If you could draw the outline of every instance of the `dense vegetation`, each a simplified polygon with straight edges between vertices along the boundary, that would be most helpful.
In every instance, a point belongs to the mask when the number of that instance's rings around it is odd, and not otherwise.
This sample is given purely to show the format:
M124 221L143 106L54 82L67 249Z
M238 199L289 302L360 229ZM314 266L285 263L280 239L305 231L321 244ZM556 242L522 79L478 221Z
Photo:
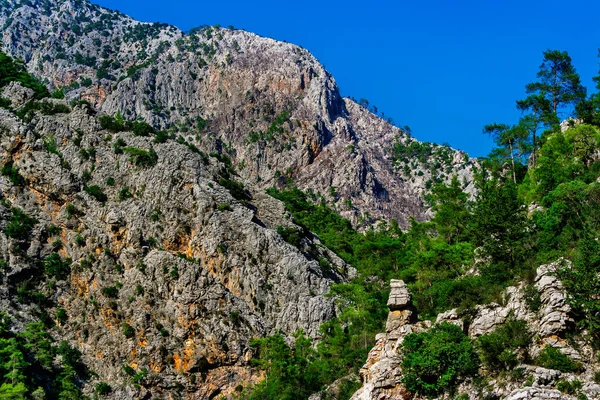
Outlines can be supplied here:
M48 89L37 79L27 72L22 62L14 60L4 52L0 51L0 89L13 81L20 82L23 86L34 90L35 98L39 99L50 96Z
M600 246L595 239L600 229L600 184L598 180L600 173L600 94L588 96L566 52L547 51L536 82L526 85L527 98L516 103L524 115L516 125L490 124L482 131L493 136L497 146L476 172L477 196L471 202L456 177L447 185L439 183L433 186L428 199L437 214L430 222L412 224L408 231L402 232L394 221L361 234L326 205L322 196L292 188L280 191L271 188L270 194L283 201L306 235L315 232L324 244L357 269L360 275L350 283L334 285L331 291L342 311L339 316L321 326L322 339L310 356L284 344L274 353L273 337L257 341L259 365L267 371L268 378L254 391L264 398L275 398L290 387L322 387L358 369L363 363L377 333L383 331L386 315L387 284L391 278L402 279L408 283L421 318L434 318L440 312L453 308L466 317L473 306L497 300L505 287L522 281L531 284L537 266L564 258L573 262L559 270L577 318L574 335L586 334L591 343L600 344L600 302L596 296L600 291ZM414 355L405 359L408 376L405 383L410 390L431 394L450 389L462 379L478 371L469 358L447 352L437 344L452 340L462 344L460 333L441 327L422 335L408 336L405 351ZM574 372L579 367L556 349L548 348L534 361L521 351L532 341L522 321L513 321L497 331L481 337L475 345L483 366L491 374L511 370L520 362L528 362ZM394 153L397 160L412 156L427 157L432 155L413 145L408 147L395 144ZM580 119L561 131L558 116L573 114ZM275 367L283 356L298 373L283 376L283 369ZM324 372L308 382L303 381L315 370ZM307 398L302 392L295 392L296 398ZM466 274L474 266L479 274ZM464 353L472 351L466 341ZM449 365L449 358L459 365Z

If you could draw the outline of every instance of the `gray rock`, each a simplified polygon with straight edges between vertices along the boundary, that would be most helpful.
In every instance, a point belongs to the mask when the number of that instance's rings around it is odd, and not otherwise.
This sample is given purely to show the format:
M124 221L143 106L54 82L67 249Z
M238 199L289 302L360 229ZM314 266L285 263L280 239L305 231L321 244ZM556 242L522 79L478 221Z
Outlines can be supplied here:
M398 280L392 279L390 283L391 291L388 300L387 304L389 309L393 311L405 309L411 305L411 295L406 284L402 280Z

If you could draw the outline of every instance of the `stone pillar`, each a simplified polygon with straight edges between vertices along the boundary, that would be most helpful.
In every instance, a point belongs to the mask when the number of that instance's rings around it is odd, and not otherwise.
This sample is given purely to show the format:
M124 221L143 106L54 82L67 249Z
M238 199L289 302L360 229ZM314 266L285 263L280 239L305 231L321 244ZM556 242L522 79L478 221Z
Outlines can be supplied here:
M390 284L391 290L387 304L390 311L388 317L386 328L387 333L389 334L406 324L413 322L416 317L416 313L411 302L411 295L406 284L401 280L391 280Z

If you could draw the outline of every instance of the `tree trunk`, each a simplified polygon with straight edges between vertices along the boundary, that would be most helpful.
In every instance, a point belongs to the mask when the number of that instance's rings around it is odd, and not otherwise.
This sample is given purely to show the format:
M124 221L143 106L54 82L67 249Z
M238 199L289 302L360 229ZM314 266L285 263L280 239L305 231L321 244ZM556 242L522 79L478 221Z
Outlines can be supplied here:
M515 165L514 158L513 145L513 141L509 142L509 147L510 149L512 166L513 180L516 186L516 178Z

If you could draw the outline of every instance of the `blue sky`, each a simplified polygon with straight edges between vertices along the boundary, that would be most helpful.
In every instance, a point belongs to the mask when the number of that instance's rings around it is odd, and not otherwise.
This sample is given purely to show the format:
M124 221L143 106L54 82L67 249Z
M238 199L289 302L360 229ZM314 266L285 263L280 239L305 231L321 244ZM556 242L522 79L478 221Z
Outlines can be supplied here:
M493 144L481 131L483 125L494 122L516 123L520 115L515 106L515 101L525 97L524 86L535 79L545 49L567 50L589 91L595 86L591 78L598 73L599 23L600 3L589 0L573 0L569 2L553 0L451 1L438 0L354 1L210 1L172 0L168 2L152 0L91 0L97 4L120 11L142 21L170 23L184 30L201 25L230 25L266 36L300 45L311 51L334 76L343 95L366 99L401 126L410 125L414 137L420 140L449 144L474 156L486 156Z

